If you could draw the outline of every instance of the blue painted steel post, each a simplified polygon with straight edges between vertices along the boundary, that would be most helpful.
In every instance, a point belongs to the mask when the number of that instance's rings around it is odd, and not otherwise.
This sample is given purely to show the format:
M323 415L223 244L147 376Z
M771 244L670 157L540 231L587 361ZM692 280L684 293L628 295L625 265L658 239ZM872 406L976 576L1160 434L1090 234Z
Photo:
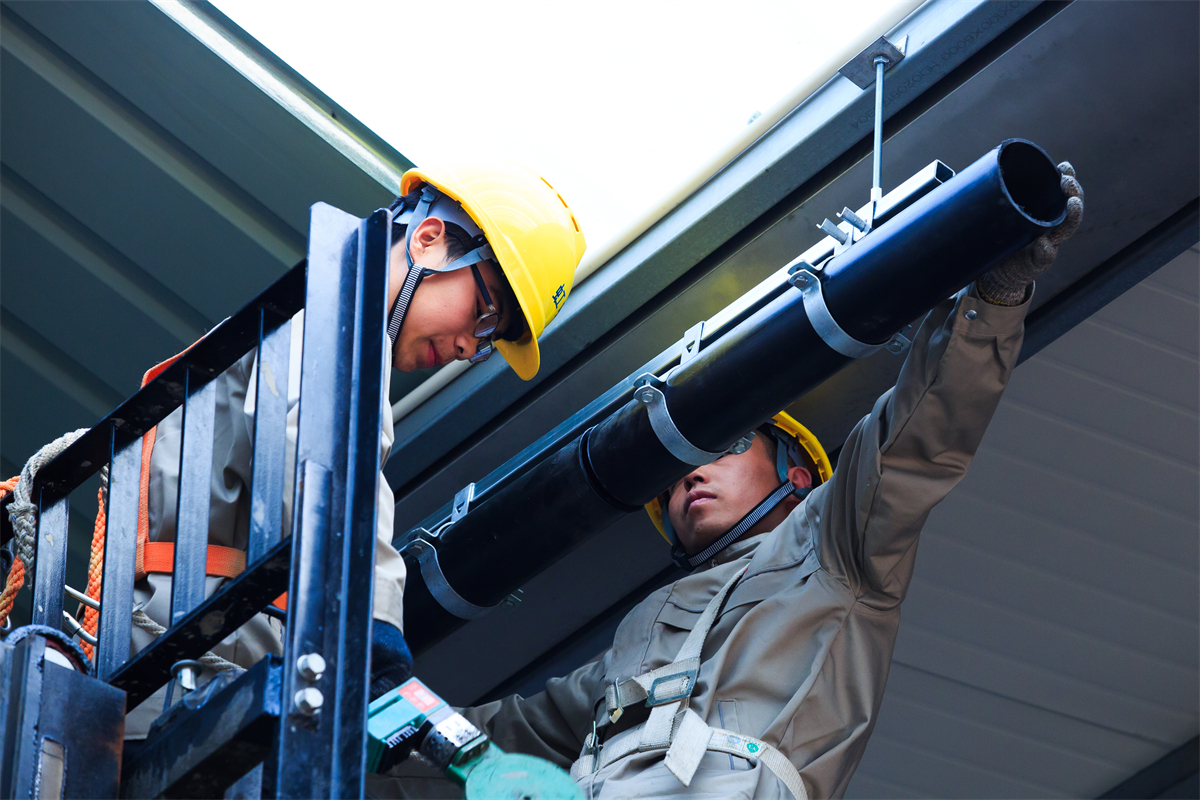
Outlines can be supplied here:
M265 308L261 313L255 396L255 423L250 525L247 559L247 566L253 565L273 546L280 541L283 517L282 501L286 463L286 425L288 410L288 379L290 352L291 322L286 320L272 331L273 316Z
M115 429L112 436L112 450L106 516L107 524L104 559L105 568L101 589L101 609L94 663L96 676L105 681L128 659L132 624L131 611L133 605L141 457L143 443L141 437L135 437L132 442L118 449L118 435Z
M34 586L32 620L34 624L48 625L59 630L63 630L63 604L69 516L69 497L42 488L38 502L39 507L34 568Z
M180 452L179 481L173 569L171 615L169 625L173 625L204 600L212 471L216 386L208 376L202 377L193 369L187 371L187 395L184 403Z
M297 456L297 488L281 718L276 771L277 797L359 797L363 795L376 504L379 477L380 427L383 401L384 335L390 214L382 210L365 221L319 203L311 211ZM297 667L299 657L320 654L327 666L323 674L302 673Z

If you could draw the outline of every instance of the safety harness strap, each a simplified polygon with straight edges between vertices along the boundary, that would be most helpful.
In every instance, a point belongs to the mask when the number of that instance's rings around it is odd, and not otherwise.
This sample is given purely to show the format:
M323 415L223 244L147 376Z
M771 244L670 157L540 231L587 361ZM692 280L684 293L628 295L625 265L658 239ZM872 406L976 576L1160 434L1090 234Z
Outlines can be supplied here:
M707 636L728 594L745 572L748 567L734 574L709 602L672 663L635 677L616 682L606 689L606 706L612 722L617 721L625 707L644 700L648 706L655 707L683 700L690 696L694 688L699 669L701 652Z
M208 545L207 549L205 574L209 576L228 578L235 578L246 569L246 552L237 549L216 545ZM174 542L147 542L143 545L142 559L136 570L135 577L140 581L147 573L174 574ZM274 607L287 611L287 592L272 601Z
M673 547L672 558L679 564L690 571L716 555L743 535L782 502L785 498L794 494L802 498L807 495L808 489L799 489L787 479L782 484L749 512L732 528L695 556L688 556L680 546Z
M644 699L652 709L648 720L623 732L601 746L596 730L586 736L580 757L571 766L570 776L577 781L632 753L666 749L664 765L687 787L705 752L715 750L762 763L782 781L797 800L807 800L807 793L798 771L783 754L763 741L727 730L711 728L687 704L694 689L704 642L729 593L747 571L748 566L734 574L709 602L672 663L636 677L616 682L606 690L606 705L611 721L616 722L625 707Z
M802 777L787 757L773 746L759 739L729 730L709 727L693 710L686 709L674 718L672 728L672 738L663 763L685 786L689 786L705 751L723 752L754 762L760 762L783 783L796 800L808 800L808 795ZM659 749L645 746L646 737L643 726L648 722L623 732L598 751L591 733L585 740L584 753L572 766L569 774L577 781L635 752Z

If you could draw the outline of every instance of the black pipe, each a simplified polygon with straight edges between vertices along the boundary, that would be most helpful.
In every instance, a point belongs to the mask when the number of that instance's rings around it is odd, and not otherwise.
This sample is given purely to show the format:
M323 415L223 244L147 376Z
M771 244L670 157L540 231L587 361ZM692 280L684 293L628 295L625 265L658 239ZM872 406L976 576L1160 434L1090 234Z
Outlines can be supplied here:
M994 264L1022 248L1065 218L1066 204L1056 166L1044 151L1029 141L1014 139L1006 141L921 199L824 266L824 292L830 312L846 331L865 343L881 343L906 324L926 313L936 302L968 284Z
M1023 140L1010 139L823 266L821 278L827 306L840 327L863 342L879 343L1064 218L1065 204L1054 163L1039 147ZM634 400L477 507L441 535L436 547L445 577L461 596L476 605L491 606L625 513L635 510L693 468L669 453L653 432L645 406ZM721 453L747 432L843 367L850 359L827 346L810 324L799 290L784 293L667 377L663 390L672 419L682 434L698 448ZM406 637L418 654L464 622L444 611L424 585L416 560L407 555L410 576L405 601Z

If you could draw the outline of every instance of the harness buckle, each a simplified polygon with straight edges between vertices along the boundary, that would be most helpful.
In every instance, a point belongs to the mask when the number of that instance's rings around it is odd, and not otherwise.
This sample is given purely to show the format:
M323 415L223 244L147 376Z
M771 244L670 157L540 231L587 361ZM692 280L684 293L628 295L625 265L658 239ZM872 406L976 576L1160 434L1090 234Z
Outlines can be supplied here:
M677 701L683 700L691 696L698 674L698 669L695 668L656 678L652 683L647 693L646 706L651 708Z

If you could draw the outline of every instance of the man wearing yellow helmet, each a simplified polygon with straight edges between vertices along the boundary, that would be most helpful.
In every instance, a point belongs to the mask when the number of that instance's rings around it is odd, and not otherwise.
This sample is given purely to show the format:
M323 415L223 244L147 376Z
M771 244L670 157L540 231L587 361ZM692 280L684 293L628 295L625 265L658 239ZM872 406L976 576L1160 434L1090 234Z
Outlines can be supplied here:
M741 455L729 454L695 470L645 507L653 523L672 547L672 558L679 566L690 571L739 540L772 530L812 491L816 481L823 482L831 477L833 469L823 448L815 436L785 412L781 412L759 429L750 449ZM730 493L725 485L731 481L737 490Z
M574 272L585 250L585 240L571 209L547 180L518 166L501 162L484 165L466 164L435 170L410 170L401 181L402 196L394 204L393 252L390 277L388 333L393 347L393 365L404 372L459 360L483 361L496 349L524 381L533 378L541 364L537 338L562 307L571 291Z
M529 698L511 697L462 712L503 748L571 765L571 774L591 798L709 797L774 798L842 797L874 729L890 665L903 601L912 577L919 535L928 515L966 473L1018 358L1034 277L1053 262L1058 245L1075 231L1082 217L1083 196L1070 164L1059 165L1068 209L1065 222L983 275L974 285L936 306L920 325L895 387L882 395L846 439L834 471L815 437L788 416L778 414L756 437L749 449L694 469L646 508L688 574L644 598L619 624L610 650Z
M391 365L402 372L439 366L454 360L483 361L497 349L522 379L530 380L541 366L537 339L564 304L586 243L571 209L550 183L536 173L512 163L491 161L409 170L400 181L403 195L392 203L393 223L387 306ZM207 594L213 592L243 564L249 535L251 471L255 423L256 352L250 352L212 383L216 400L213 467L210 496ZM137 597L145 616L165 626L171 622L171 592L182 424L181 409L166 418L147 439L142 502L146 543L138 560ZM376 697L408 677L412 662L401 632L405 564L392 546L394 498L381 473L378 497L371 696ZM213 649L214 653L244 668L282 648L277 625L261 614ZM288 470L293 468L297 430L303 311L293 319L288 382ZM140 739L163 706L160 692L127 719L126 735ZM390 408L382 414L381 463L387 459L394 438ZM293 476L288 472L284 494L284 530L290 524ZM148 645L154 634L135 628L132 641L135 652Z

